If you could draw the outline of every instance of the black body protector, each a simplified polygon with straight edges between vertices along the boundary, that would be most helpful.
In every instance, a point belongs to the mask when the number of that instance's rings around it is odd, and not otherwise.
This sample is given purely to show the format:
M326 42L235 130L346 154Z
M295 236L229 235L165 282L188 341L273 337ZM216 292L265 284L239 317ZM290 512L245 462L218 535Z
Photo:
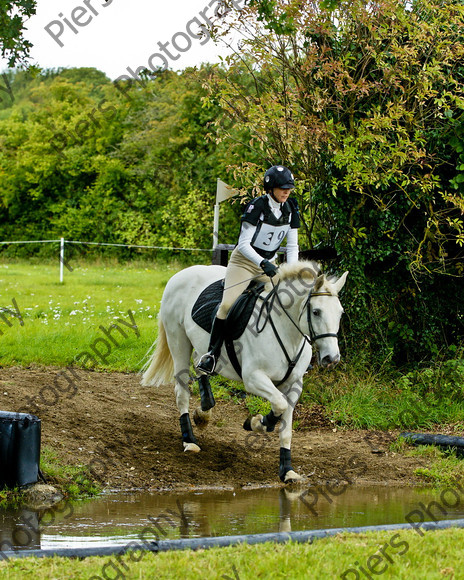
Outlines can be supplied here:
M251 247L261 256L265 259L269 260L273 259L276 253L286 236L290 228L300 228L300 220L297 202L295 198L289 198L281 207L282 214L280 218L276 218L271 209L268 196L263 196L250 202L246 207L241 219L242 223L247 222L257 227L256 231L251 242Z

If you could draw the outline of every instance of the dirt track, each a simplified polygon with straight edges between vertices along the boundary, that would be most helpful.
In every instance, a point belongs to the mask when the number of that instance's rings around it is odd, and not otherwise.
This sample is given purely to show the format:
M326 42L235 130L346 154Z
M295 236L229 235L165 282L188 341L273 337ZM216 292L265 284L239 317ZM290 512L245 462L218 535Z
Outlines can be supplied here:
M181 442L178 413L171 387L154 388L140 387L138 374L100 373L77 369L72 384L66 381L57 368L29 367L25 368L0 368L0 410L30 412L39 416L42 421L42 445L53 449L64 464L84 464L99 478L105 487L122 488L180 489L197 486L230 487L278 485L279 444L277 431L267 436L251 435L241 427L248 413L244 403L218 401L210 425L203 431L195 430L202 451L197 454L184 454ZM302 475L308 476L308 485L349 478L357 482L402 485L416 483L412 470L424 464L425 459L405 457L388 451L389 433L378 434L370 432L337 430L320 409L304 414L297 404L296 413L304 429L294 432L292 448L293 468ZM191 415L198 404L196 397L191 398ZM71 379L70 370L63 369Z

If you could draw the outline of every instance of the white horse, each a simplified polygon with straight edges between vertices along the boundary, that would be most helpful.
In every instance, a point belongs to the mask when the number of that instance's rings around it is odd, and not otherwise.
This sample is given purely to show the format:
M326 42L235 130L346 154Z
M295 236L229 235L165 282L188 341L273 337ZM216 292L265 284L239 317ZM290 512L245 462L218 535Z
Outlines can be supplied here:
M337 280L320 275L318 266L310 262L299 262L291 265L282 264L276 276L267 282L255 306L253 313L243 334L236 342L236 354L241 367L241 377L234 368L224 346L215 371L226 378L243 382L247 392L267 399L271 404L271 412L264 417L258 414L245 422L244 429L265 433L272 431L280 420L280 461L279 476L285 484L302 478L292 468L290 454L293 410L301 394L303 383L302 379L312 359L311 341L317 345L318 361L324 368L336 365L340 359L337 334L343 309L337 296L345 283L348 271ZM193 432L189 416L190 391L188 385L190 378L189 370L192 353L195 364L208 347L209 334L192 320L192 308L201 293L208 285L225 277L225 268L221 266L192 266L175 274L167 284L162 298L159 316L159 329L154 351L143 375L142 385L175 384L176 403L179 410L184 452L199 452L200 448ZM195 419L209 420L211 410L203 412L197 410Z

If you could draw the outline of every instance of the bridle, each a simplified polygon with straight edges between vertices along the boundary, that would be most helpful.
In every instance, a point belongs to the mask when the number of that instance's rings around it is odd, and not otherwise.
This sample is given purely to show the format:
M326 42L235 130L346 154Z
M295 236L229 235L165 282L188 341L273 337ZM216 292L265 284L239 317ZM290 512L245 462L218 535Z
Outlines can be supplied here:
M333 337L338 338L338 333L328 333L316 335L312 323L311 319L310 302L311 298L317 296L333 296L333 294L326 292L313 292L315 293L310 292L299 317L300 319L306 307L307 311L307 318L308 322L309 334L311 341L316 341L323 338L329 337Z
M334 296L328 292L310 292L304 304L298 320L299 322L304 311L307 310L309 336L303 333L296 322L292 318L282 303L277 292L280 284L280 280L275 286L271 279L273 289L264 297L258 296L263 302L259 311L258 317L256 321L256 329L258 333L262 333L268 321L274 332L276 338L286 358L289 365L286 373L283 379L275 385L278 386L287 380L300 358L307 343L311 344L311 342L328 337L333 337L337 338L337 333L328 333L317 335L315 334L311 320L310 303L311 298L317 296ZM294 359L292 360L287 351L278 333L271 315L275 300L278 302L282 310L304 339L302 345ZM265 319L260 329L259 325L262 318Z

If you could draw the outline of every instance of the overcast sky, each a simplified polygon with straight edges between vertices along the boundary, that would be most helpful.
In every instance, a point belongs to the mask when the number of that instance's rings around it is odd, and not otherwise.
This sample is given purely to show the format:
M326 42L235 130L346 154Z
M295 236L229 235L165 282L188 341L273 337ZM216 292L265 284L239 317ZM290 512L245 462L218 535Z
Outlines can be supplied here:
M225 55L229 51L223 46L216 46L210 38L195 38L199 30L198 24L214 14L218 0L106 0L38 0L37 13L26 24L26 36L34 45L31 53L33 62L44 68L69 67L95 67L103 71L113 80L121 75L128 74L127 67L131 67L134 71L141 66L149 68L149 58L155 54L151 61L154 67L167 66L175 70L207 62L218 62L218 54ZM6 69L6 61L0 58L0 69Z

